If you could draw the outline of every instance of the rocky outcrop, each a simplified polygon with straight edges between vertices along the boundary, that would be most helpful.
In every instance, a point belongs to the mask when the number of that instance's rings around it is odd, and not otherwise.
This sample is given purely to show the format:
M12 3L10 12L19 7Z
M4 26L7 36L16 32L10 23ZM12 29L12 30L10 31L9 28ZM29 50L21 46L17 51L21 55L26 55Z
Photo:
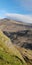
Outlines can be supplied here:
M24 31L12 32L3 31L4 34L10 38L14 45L15 44L19 46L22 47L29 49L32 49L32 31L28 30L22 30Z

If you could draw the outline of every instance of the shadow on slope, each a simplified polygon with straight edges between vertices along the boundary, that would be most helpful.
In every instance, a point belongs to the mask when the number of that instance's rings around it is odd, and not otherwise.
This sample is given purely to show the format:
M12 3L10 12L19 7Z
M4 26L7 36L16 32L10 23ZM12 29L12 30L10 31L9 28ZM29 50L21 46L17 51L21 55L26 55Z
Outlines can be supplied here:
M3 31L4 34L10 38L14 45L15 44L16 44L20 46L21 47L28 48L26 49L31 49L32 51L32 31L28 30L22 30L24 31L12 32ZM22 38L23 38L23 39L22 40ZM26 38L27 38L27 39L26 40ZM23 40L24 40L24 41L23 42ZM29 43L29 41L30 41L30 42Z

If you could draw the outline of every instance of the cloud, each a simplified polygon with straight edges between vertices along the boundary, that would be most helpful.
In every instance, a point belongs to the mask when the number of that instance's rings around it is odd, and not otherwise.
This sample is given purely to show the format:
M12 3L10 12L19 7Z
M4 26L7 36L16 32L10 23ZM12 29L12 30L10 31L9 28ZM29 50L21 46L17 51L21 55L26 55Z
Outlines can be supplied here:
M25 15L13 13L6 13L5 16L12 19L25 22L28 23L32 23L32 15Z

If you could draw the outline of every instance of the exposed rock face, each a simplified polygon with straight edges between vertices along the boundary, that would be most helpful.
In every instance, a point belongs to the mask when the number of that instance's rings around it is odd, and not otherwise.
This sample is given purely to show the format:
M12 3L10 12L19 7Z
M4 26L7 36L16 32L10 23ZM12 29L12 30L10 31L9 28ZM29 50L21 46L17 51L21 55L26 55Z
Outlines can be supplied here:
M28 30L22 30L24 31L13 32L9 32L3 31L3 33L9 37L13 43L14 44L19 45L17 46L23 47L28 49L32 49L32 31Z

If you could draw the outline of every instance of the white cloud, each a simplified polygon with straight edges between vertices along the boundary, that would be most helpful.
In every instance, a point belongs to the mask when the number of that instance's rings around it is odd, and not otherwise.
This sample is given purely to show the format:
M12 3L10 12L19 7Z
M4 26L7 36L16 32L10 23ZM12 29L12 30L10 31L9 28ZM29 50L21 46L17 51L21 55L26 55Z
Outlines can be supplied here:
M13 13L6 13L5 16L12 19L25 22L28 23L32 23L32 15L25 15Z

